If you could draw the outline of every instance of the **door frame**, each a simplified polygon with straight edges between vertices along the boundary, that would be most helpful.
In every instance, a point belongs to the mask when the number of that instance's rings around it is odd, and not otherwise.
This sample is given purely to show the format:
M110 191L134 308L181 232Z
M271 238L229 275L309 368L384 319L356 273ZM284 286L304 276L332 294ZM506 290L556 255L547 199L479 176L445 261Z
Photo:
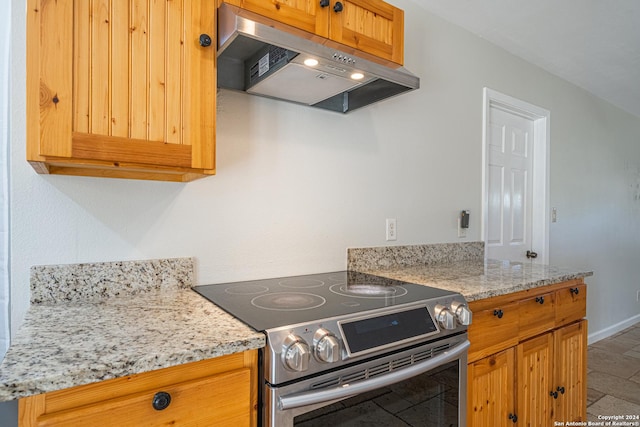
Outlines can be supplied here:
M488 226L488 193L487 189L488 181L488 148L489 112L492 107L532 120L534 128L533 147L533 161L532 222L532 240L531 245L538 254L534 262L542 264L549 264L549 210L550 200L549 196L550 134L550 111L521 100L488 88L483 87L483 120L482 143L482 202L481 225L481 239L486 243L486 234Z

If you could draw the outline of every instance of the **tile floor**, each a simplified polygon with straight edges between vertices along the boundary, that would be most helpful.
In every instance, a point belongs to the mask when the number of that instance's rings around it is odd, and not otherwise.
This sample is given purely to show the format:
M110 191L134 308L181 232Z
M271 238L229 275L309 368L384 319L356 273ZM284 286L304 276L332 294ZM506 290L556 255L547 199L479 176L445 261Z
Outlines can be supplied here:
M587 402L588 421L602 421L601 416L611 415L640 416L640 322L616 334L593 344L588 347ZM640 420L636 419L632 422L640 422Z

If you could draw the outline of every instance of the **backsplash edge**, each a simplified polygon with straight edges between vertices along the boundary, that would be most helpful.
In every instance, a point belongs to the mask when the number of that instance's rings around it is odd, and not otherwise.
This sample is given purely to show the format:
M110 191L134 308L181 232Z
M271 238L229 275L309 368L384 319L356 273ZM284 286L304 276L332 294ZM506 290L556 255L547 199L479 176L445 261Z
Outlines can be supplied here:
M30 267L30 276L31 304L41 304L65 302L90 301L98 301L117 296L129 296L164 289L188 289L194 284L194 259L190 257L178 258L89 263L54 265L38 265Z
M382 268L401 267L409 267L419 265L427 265L467 261L480 261L484 259L485 245L482 241L476 242L446 243L400 246L392 246L357 248L347 248L347 270L365 272Z

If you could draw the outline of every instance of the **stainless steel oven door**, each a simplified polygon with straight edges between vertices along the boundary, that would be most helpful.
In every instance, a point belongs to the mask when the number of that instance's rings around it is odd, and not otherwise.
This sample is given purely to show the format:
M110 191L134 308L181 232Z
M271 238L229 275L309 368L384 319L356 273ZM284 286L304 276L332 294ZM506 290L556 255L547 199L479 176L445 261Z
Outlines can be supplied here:
M263 395L264 425L279 427L300 426L333 426L366 425L367 421L372 421L378 426L421 426L466 425L466 396L468 339L465 333L401 351L297 382L278 387L266 384Z

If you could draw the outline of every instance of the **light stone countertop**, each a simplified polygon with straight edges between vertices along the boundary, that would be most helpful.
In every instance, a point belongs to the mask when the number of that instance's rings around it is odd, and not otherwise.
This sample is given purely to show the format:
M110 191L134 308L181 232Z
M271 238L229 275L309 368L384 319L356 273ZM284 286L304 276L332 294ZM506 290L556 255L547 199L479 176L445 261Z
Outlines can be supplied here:
M173 263L163 261L93 264L74 265L61 268L48 266L32 271L32 286L55 289L56 292L44 292L57 298L43 297L43 292L32 292L32 304L18 333L13 338L10 348L0 366L0 401L12 400L32 395L183 364L263 347L265 343L265 336L249 327L190 289L193 268L191 259L185 258ZM127 285L129 292L119 289L116 295L100 296L115 286L103 286L105 277L118 277L96 273L96 264L103 273L105 269L125 271L133 285ZM74 281L83 282L84 288L95 288L96 292L61 292L66 287L72 289L78 285ZM173 269L180 272L179 279L167 272ZM50 270L45 281L41 273ZM89 276L98 279L90 284ZM33 298L46 301L36 303Z
M468 302L507 294L594 275L592 271L585 269L544 265L530 262L516 262L493 260L485 260L485 247L483 242L463 242L400 246L348 248L348 269L408 282L431 286L461 293Z
M459 261L449 264L414 265L408 266L371 267L362 272L418 284L426 285L461 293L468 302L516 292L575 279L587 277L594 275L592 271L536 264L494 260L472 260L468 261Z
M27 396L173 366L263 347L265 343L264 335L252 329L190 289L193 284L193 258L177 258L175 259L33 267L31 277L32 305L22 326L0 366L0 401L12 400ZM593 275L592 271L504 261L483 261L484 246L480 241L463 244L448 244L350 249L347 256L349 269L419 284L437 287L461 293L469 302Z

